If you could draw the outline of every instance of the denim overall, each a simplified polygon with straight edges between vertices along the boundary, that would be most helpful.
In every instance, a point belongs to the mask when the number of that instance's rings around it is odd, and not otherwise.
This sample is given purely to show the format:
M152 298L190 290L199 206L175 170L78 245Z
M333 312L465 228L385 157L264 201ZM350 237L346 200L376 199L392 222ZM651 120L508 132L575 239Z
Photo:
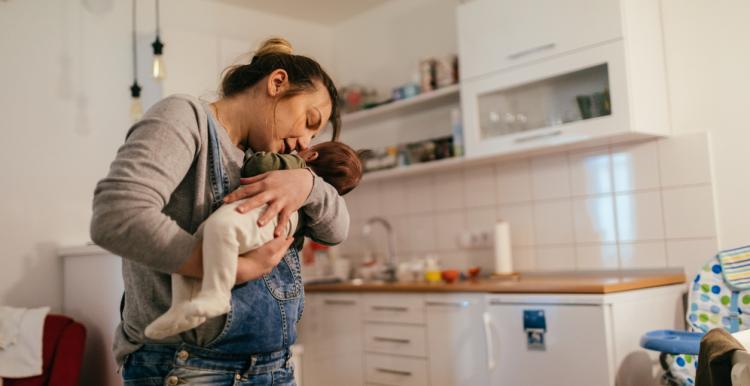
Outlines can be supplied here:
M137 351L129 355L123 368L123 376L126 386L140 385L295 385L290 358L291 354L289 347L296 341L296 324L302 314L304 293L300 272L299 257L295 248L291 248L272 272L258 279L236 286L232 289L231 306L223 329L217 337L203 347L186 344L146 344ZM212 210L218 208L229 189L228 179L222 167L215 124L209 114L209 172L213 195Z

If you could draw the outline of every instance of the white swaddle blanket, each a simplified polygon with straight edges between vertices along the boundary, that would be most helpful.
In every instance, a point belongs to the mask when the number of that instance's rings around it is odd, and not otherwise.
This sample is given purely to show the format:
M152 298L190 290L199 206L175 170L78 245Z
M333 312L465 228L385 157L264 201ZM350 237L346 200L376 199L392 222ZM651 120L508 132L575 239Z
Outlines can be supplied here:
M11 378L20 378L34 376L42 374L43 368L42 348L44 321L49 311L49 307L29 309L0 306L0 377Z

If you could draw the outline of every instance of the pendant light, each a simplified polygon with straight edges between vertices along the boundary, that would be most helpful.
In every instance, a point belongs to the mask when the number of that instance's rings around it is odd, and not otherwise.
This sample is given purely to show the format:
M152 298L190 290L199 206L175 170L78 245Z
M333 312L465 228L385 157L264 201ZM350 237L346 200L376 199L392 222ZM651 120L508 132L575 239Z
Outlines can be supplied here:
M159 0L155 0L156 8L156 36L155 40L152 44L153 52L154 56L153 63L153 77L158 80L163 80L165 75L163 58L162 56L164 44L160 41L160 23Z
M136 121L141 118L143 111L141 101L140 99L141 87L138 83L137 78L137 52L136 19L136 0L132 0L132 39L133 61L133 75L134 81L130 88L132 101L131 102L130 115L132 120Z

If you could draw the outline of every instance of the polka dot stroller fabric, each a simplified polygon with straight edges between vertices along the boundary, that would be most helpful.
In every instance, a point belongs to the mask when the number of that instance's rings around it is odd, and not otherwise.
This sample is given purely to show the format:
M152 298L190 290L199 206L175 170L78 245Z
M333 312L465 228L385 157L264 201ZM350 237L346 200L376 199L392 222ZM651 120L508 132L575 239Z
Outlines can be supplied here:
M686 313L689 331L707 332L711 329L721 327L727 330L732 331L730 316L732 291L725 281L722 272L722 267L717 256L707 262L691 284L687 311ZM695 373L697 366L697 356L681 354L672 356L670 371L677 381L684 385L694 385ZM738 292L739 322L739 330L743 330L750 326L750 289Z

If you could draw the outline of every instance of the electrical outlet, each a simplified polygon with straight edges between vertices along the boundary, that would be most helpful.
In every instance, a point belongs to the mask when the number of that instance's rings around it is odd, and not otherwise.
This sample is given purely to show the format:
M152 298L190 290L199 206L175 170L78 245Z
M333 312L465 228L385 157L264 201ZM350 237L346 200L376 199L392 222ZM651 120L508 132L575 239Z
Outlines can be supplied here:
M493 232L489 230L467 230L459 233L459 246L464 249L478 249L491 248L493 245Z

